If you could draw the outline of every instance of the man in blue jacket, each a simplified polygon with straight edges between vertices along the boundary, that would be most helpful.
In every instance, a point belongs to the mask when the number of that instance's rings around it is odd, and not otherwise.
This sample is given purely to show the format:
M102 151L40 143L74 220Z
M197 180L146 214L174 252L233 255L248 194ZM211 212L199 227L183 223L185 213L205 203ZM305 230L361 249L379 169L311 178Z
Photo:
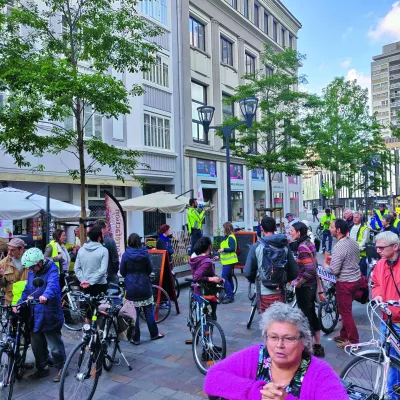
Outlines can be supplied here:
M61 330L64 320L61 303L61 297L59 281L59 274L57 266L50 260L45 261L43 253L38 248L31 248L25 252L22 258L22 267L29 269L27 284L18 303L19 304L27 300L29 296L36 300L39 300L40 304L31 306L30 312L32 321L31 330L31 343L36 365L36 370L28 376L28 380L37 380L49 375L50 372L48 367L49 357L49 349L54 365L58 371L57 375L53 378L54 382L59 382L61 378L61 374L66 358L64 345L61 334ZM33 280L37 277L43 278L44 285L37 289L33 284Z

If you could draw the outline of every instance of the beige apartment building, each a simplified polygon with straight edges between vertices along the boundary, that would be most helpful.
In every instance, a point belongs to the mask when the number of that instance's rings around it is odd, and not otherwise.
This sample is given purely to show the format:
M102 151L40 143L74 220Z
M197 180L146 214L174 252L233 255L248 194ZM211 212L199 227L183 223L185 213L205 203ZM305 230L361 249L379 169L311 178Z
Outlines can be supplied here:
M266 42L279 51L288 47L297 49L297 33L301 27L300 23L279 0L197 0L182 2L179 66L182 119L184 179L185 189L202 187L205 200L211 200L217 209L208 216L204 230L206 234L213 235L226 219L226 155L222 140L212 129L207 136L198 120L197 107L208 104L216 107L212 125L220 125L226 117L241 116L238 104L228 106L222 101L234 94L234 89L243 82L243 74L258 71L267 74L273 73L270 68L262 64L260 57ZM257 208L268 205L267 186L264 171L247 171L242 160L232 158L231 179L233 224L248 229L253 229L257 224ZM277 174L273 182L274 206L282 206L285 213L290 211L298 215L302 208L301 177L288 177Z

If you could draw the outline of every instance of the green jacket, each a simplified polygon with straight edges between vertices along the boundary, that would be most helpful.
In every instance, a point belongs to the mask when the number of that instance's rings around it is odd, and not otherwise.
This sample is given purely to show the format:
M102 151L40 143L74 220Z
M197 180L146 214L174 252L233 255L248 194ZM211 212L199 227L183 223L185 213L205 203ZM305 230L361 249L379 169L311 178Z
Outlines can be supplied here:
M330 225L331 222L336 219L335 215L331 214L328 217L325 213L325 215L323 215L320 222L323 227L323 231L325 231L329 229Z
M191 208L188 209L187 216L187 218L188 232L190 235L193 229L197 229L202 230L202 226L205 216L205 212L204 210L200 212L199 213L197 209L191 207Z

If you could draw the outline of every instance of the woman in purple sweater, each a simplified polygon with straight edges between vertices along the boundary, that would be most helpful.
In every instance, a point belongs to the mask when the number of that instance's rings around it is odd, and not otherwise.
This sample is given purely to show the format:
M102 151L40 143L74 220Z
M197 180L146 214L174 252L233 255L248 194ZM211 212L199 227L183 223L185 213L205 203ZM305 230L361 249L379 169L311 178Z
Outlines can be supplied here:
M311 332L306 318L300 309L292 309L289 305L282 303L275 303L266 310L262 316L261 328L265 342L261 345L255 345L233 354L211 367L206 376L204 390L211 398L221 398L229 400L265 400L269 399L280 400L348 400L349 398L344 387L333 369L325 362L313 356Z

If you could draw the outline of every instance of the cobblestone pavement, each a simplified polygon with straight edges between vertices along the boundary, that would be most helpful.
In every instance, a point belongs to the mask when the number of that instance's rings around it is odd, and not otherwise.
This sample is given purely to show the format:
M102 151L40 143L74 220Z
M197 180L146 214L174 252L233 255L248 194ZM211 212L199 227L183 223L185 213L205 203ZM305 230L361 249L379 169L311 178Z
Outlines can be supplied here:
M190 345L185 345L185 340L190 338L186 323L188 304L188 288L183 288L179 300L181 314L177 316L174 307L167 320L159 325L160 331L166 335L164 339L152 342L145 324L141 327L142 343L139 347L123 342L122 349L134 370L130 372L125 365L114 366L110 373L103 371L94 399L104 399L111 400L124 399L141 400L176 399L201 399L206 397L202 390L204 377L195 366ZM258 325L259 318L256 314L251 330L246 330L246 324L250 310L250 303L247 297L248 284L243 275L238 271L239 286L235 302L227 305L219 305L217 313L219 321L225 333L227 341L228 353L242 349L252 344L261 343L261 337ZM59 384L53 383L51 378L57 373L53 367L51 376L34 383L30 383L25 379L16 383L13 398L28 400L44 400L58 398ZM322 342L326 352L325 360L338 372L351 358L336 346L331 337L339 332L341 321L338 326L332 334L322 337ZM366 307L358 303L354 303L353 309L360 335L360 341L366 341L372 336L366 314ZM68 331L64 331L67 354L75 343L80 340L80 334Z

